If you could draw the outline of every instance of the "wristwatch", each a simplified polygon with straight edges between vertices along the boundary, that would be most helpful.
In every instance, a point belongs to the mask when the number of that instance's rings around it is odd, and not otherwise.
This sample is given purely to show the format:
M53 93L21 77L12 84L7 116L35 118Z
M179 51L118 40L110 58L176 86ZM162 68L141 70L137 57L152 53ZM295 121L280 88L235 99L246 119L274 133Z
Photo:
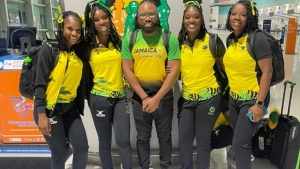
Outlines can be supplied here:
M261 101L257 101L254 103L260 106L263 106L264 104L265 103Z

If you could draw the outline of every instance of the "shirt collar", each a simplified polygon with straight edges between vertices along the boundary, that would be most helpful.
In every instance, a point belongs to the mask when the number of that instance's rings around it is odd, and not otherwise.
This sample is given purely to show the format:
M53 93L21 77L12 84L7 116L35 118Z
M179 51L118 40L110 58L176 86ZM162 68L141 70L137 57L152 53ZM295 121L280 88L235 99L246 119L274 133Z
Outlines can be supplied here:
M201 27L201 29L198 35L197 36L195 41L198 40L204 40L205 39L206 31L204 31ZM186 34L186 38L184 43L190 46L191 46L191 45L188 40L187 36Z

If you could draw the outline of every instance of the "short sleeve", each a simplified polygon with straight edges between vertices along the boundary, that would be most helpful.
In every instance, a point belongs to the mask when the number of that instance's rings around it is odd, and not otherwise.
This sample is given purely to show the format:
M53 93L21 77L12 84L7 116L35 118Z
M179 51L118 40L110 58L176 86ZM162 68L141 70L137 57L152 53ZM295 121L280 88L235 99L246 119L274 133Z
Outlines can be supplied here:
M272 52L270 43L267 39L265 35L260 32L258 32L255 34L253 48L255 56L257 61L267 58L272 57Z
M179 60L180 58L180 51L179 44L178 40L173 33L170 34L169 45L168 60Z
M132 33L128 33L128 35L127 33L123 39L122 44L122 49L121 53L122 55L122 59L129 60L133 60L132 54L129 48L129 41L131 34Z

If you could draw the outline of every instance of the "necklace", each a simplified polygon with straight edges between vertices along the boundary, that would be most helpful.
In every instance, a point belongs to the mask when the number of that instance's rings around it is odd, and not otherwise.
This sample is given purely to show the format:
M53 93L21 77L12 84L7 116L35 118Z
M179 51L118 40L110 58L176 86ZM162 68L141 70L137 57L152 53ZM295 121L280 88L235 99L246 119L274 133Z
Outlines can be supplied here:
M97 43L98 47L102 48L106 48L104 47L106 46L101 43Z
M190 42L187 35L186 34L186 38L184 42L186 44L190 47L193 47L194 46L194 42L192 43Z
M96 43L98 47L102 48L106 48L106 46L102 43L100 41L97 35L96 37Z

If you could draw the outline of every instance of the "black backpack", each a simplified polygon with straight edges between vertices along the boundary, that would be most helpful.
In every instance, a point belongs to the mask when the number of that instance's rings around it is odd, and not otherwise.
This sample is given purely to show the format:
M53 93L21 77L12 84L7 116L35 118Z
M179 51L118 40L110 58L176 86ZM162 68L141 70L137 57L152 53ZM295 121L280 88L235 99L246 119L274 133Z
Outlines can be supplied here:
M250 54L252 58L256 60L257 63L256 57L254 51L254 47L255 34L258 32L260 32L265 36L269 43L272 51L272 62L273 72L270 85L271 86L275 85L283 81L285 77L284 61L282 49L279 41L272 36L272 35L265 31L257 29L258 30L256 30L248 35L247 44L246 43L249 55ZM258 79L260 80L262 73L258 66L257 66L256 70ZM228 37L226 44L227 42L227 48L230 44L230 41Z
M221 95L223 99L229 100L229 93L228 78L225 72L222 68L220 64L216 62L214 66L215 74L216 78L219 83L221 91ZM214 58L218 59L223 57L226 51L226 49L222 41L218 36L217 34L209 33L210 37L209 42L209 47L212 54Z
M265 35L271 46L272 56L272 62L273 72L270 86L276 85L277 84L283 81L285 77L284 62L283 54L281 46L279 41L276 39L270 34L264 31L260 30L257 30L248 36L249 37L248 39L247 48L252 50L248 50L249 54L254 58L256 58L254 52L253 44L254 44L255 33L260 32ZM261 72L259 69L258 77L261 77Z
M260 125L257 131L254 135L251 140L252 148L252 153L254 157L261 158L269 158L272 150L273 141L274 137L274 131L267 131L266 128L268 124L268 119L263 119L260 123Z
M217 34L209 33L210 36L209 43L210 50L213 56L217 59L223 57L226 51L226 49L224 45L220 39ZM217 62L214 66L215 74L216 77L221 89L221 94L226 97L229 96L228 79L225 72ZM162 35L163 43L166 51L168 54L169 48L169 41L171 32L165 29ZM135 30L131 32L129 43L129 50L132 51L132 49L136 40L137 34L137 30ZM167 64L167 59L166 61L166 66Z
M32 60L29 63L25 62L25 58L24 60L21 71L19 83L19 91L21 94L23 96L29 99L34 100L34 91L36 72L37 56L39 55L37 55L41 48L43 44L42 45L31 47L28 52L27 56L25 56L26 59L30 58ZM53 57L55 57L55 61L52 67L52 69L54 68L58 61L59 50L58 49L57 42L53 41L45 42L50 44L48 45L51 45L52 53Z

